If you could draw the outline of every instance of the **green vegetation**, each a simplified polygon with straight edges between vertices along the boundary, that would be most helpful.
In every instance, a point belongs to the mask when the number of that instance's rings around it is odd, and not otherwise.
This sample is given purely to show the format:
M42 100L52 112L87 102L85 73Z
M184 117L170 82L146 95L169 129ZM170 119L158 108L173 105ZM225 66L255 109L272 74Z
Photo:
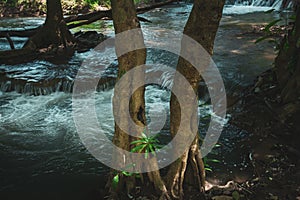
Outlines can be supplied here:
M36 1L28 0L0 0L0 8L1 10L5 10L5 8L21 8L18 10L23 11L28 11L26 10L33 12L40 11L41 13L45 13L46 11L46 1L44 0L34 0Z
M153 136L149 136L149 134L146 135L145 130L142 134L142 138L141 136L139 139L132 142L131 141L131 145L137 145L130 151L133 152L139 152L137 153L145 152L145 156L146 160L149 156L149 153L152 153L154 157L156 155L155 150L160 148L159 141L157 138L158 134Z
M78 7L88 6L90 8L94 9L98 7L99 6L110 7L110 0L61 0L63 9L70 9ZM24 6L29 8L30 7L46 9L46 0L0 0L0 4L3 4L4 6L13 7ZM135 5L136 4L144 3L148 3L151 1L149 0L134 0ZM40 6L43 5L43 7Z
M286 27L286 31L284 35L288 34L287 33L289 23L294 23L296 19L296 17L297 16L293 15L289 17L281 17L270 22L265 26L263 30L265 35L259 38L255 41L256 44L263 41L267 41L274 44L274 47L276 51L279 51L280 49L280 42L283 36L279 37L275 35L280 33L275 33L279 31L277 29L276 31L276 26L279 26L280 28L280 22L284 21L283 27L284 26ZM272 9L270 10L265 12L266 14L271 13L272 13L276 10ZM286 50L288 48L288 44L287 43L282 47Z
M209 156L207 156L203 158L204 168L205 166L205 171L207 171L212 172L213 170L211 166L211 163L220 163L221 161L217 159L209 158L207 157ZM215 144L214 148L217 148L221 146L219 144ZM216 153L214 150L210 153L212 154L216 154Z
M149 157L149 153L150 153L154 156L156 155L155 152L155 150L160 148L159 141L157 138L158 134L157 135L149 136L149 134L146 134L146 129L145 131L141 133L141 137L138 139L132 142L131 141L131 145L135 145L135 147L131 149L131 152L140 153L145 152L145 157L146 159ZM112 186L113 188L117 188L117 186L120 180L120 176L125 176L129 177L130 176L134 176L137 178L139 178L141 176L137 173L128 172L126 169L128 169L136 166L135 165L134 163L130 165L126 167L127 168L121 171L117 172L116 172L112 179Z
M115 190L116 189L120 180L120 176L127 176L125 177L135 176L136 178L140 178L140 174L136 173L128 172L129 171L125 170L133 167L135 167L135 164L133 164L128 166L126 167L127 168L121 171L115 173L112 179L112 186Z

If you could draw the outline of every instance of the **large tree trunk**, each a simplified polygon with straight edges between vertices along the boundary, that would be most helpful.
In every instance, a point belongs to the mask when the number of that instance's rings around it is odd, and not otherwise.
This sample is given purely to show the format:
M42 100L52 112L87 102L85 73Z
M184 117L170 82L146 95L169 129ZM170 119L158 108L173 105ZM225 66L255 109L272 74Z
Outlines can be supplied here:
M35 35L32 36L26 43L23 48L36 49L46 48L52 45L56 47L61 46L59 45L64 45L65 48L69 47L72 43L73 41L73 37L71 33L69 31L64 20L62 10L61 4L61 0L47 0L47 13L46 20L44 24Z
M275 69L277 77L278 82L281 89L281 95L282 103L285 104L295 101L299 100L300 92L300 1L298 0L298 4L296 10L296 19L295 24L293 28L289 33L282 41L279 53L275 60Z
M225 1L223 0L195 0L192 10L183 33L190 37L202 45L207 52L212 56L213 50L214 42L219 23L222 16L222 12ZM175 162L171 166L167 176L168 188L173 198L178 198L183 199L184 181L191 183L198 187L199 191L202 191L205 183L205 171L199 146L199 139L198 133L192 144L181 157ZM188 80L194 91L197 94L199 82L201 80L201 76L197 70L188 62L180 56L177 67L177 71L179 72ZM170 125L172 137L175 137L181 123L181 107L175 95L171 94L170 111ZM198 130L197 117L197 107L193 106L184 109L190 109L190 116L185 116L182 118L190 122L190 127L187 127L186 133L190 130ZM182 84L177 84L176 80L174 83L173 90L186 90L182 88ZM193 56L192 50L183 45L181 51L184 51ZM187 180L187 177L192 177L192 179ZM187 176L188 174L192 174L192 176ZM180 143L176 144L180 146Z
M133 91L132 85L136 83L144 83L145 77L145 70L135 70L134 76L127 77L126 73L137 66L144 65L146 60L146 48L142 49L131 51L122 55L120 55L121 50L132 49L136 49L137 46L145 46L141 29L133 34L133 32L125 32L133 29L140 28L133 0L126 0L122 1L118 0L111 0L113 22L116 35L116 50L118 58L119 66L118 81L121 77L125 78L125 82L130 84L129 88L121 84L119 89L115 89L114 97L113 101L114 117L121 120L115 120L115 131L113 141L114 144L124 150L130 151L132 147L131 143L138 138L146 127L145 110L145 101L144 99L145 87L139 87L137 90ZM135 177L131 176L124 176L124 174L120 173L120 179L116 189L109 181L110 190L113 198L116 199L120 198L120 193L126 191L128 196L136 186ZM150 172L149 171L147 179L153 182L156 189L160 190L161 193L166 193L166 189L158 171ZM119 152L114 152L113 159L114 164L119 166L126 171L126 168L130 162L131 158L126 158L126 162L123 154ZM128 109L134 123L139 126L138 130L130 126L130 120L125 113ZM147 164L150 165L158 165L154 156ZM138 172L139 170L141 163L130 163L135 165L134 167ZM117 34L121 32L126 39L126 41L122 40ZM133 132L137 133L136 137L130 136ZM126 99L130 99L129 108ZM130 93L134 94L130 97Z
M74 51L73 45L74 39L67 27L63 17L62 9L60 0L47 0L47 13L46 20L43 26L38 28L34 35L27 40L22 49L14 49L10 51L0 51L0 63L13 64L28 62L38 58L47 58L56 62L68 58L73 55Z

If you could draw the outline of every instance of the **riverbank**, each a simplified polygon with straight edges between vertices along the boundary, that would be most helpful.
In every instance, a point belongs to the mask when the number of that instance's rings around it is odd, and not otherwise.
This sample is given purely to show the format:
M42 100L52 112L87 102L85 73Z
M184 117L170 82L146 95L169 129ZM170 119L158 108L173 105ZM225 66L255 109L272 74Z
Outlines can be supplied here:
M27 1L29 2L24 1L20 3L16 3L16 5L0 2L0 17L7 18L28 17L37 17L46 16L46 5L45 1L41 0L37 0L39 1ZM104 6L92 6L88 4L83 2L79 2L75 3L72 1L62 1L62 7L64 15L69 15L84 14L92 11L99 10L104 10L108 8Z
M278 96L280 89L276 80L273 69L270 69L258 76L256 81L253 85L248 87L243 94L243 98L231 109L232 116L230 123L252 133L247 139L238 145L247 147L252 150L249 153L249 160L253 168L253 177L245 182L241 183L243 194L250 199L299 199L300 193L300 164L299 160L300 154L300 150L298 142L300 138L299 134L300 130L300 126L298 122L300 115L299 110L291 114L291 110L299 106L296 101L286 105L282 105Z

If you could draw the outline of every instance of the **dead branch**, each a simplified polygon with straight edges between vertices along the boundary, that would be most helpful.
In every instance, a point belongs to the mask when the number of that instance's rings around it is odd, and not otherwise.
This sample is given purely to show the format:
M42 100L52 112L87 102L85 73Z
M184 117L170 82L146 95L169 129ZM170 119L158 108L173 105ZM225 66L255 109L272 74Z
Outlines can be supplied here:
M29 49L15 49L11 50L5 51L0 51L0 63L3 64L11 64L22 63L30 61L36 59L39 55L39 53L35 51L33 51Z
M82 15L74 16L72 16L65 18L65 22L68 23L77 21L88 20L97 16L99 20L103 18L107 18L112 19L112 10L106 10L104 11L97 11L90 13ZM169 1L162 2L147 6L138 8L136 10L137 14L141 14L154 9L157 8L167 5L173 2L177 2L177 0L167 0Z
M40 27L36 27L38 28L29 29L21 30L16 31L18 30L12 31L0 31L0 39L2 36L2 38L7 36L8 33L9 36L24 37L29 37L35 34Z
M8 41L11 48L11 49L15 49L14 43L13 43L12 39L11 39L9 34L7 34L6 37L7 41Z
M138 8L136 9L137 13L137 14L141 14L154 9L157 8L167 5L174 2L178 2L178 0L167 0L169 1L162 2L147 6Z

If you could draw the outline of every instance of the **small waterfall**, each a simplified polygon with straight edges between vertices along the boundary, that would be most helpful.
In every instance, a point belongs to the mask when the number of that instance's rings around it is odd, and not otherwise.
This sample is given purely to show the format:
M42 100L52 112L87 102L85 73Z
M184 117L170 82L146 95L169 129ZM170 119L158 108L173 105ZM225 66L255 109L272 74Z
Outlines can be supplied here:
M268 7L273 8L276 10L284 9L293 7L292 6L292 0L227 0L226 3L228 5L245 6L263 7Z
M30 66L25 65L9 66L4 65L0 66L0 92L10 92L15 91L15 92L38 96L39 95L48 95L55 92L62 92L71 93L73 90L74 80L76 76L79 65L72 65L64 68L60 66L51 65L50 63L42 62L38 62L34 63L30 63ZM98 78L99 80L97 87L97 91L101 91L114 87L117 74L117 64L113 63L106 68L104 73L98 76L98 73L93 73L92 71L89 73L93 74L91 78Z
M23 93L25 94L38 96L39 95L48 95L52 93L58 92L62 92L71 93L73 90L73 86L74 82L73 80L55 79L48 81L36 83L37 82L27 82L20 80L9 80L9 79L5 81L1 80L0 85L0 91L3 92L10 92L15 91L19 93ZM99 83L97 87L97 91L103 91L110 88L115 85L115 78L108 77L110 78L106 78L100 79Z

